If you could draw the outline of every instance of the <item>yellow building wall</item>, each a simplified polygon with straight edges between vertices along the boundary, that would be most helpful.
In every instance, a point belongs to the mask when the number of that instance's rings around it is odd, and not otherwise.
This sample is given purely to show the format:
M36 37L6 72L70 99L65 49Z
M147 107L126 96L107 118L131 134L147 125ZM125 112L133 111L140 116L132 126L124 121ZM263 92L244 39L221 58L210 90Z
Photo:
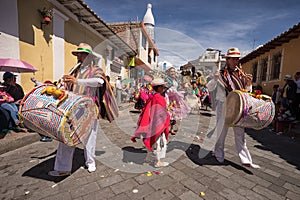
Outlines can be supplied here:
M52 51L53 24L41 24L42 17L39 11L46 7L46 9L55 8L64 14L62 11L54 6L46 0L18 0L19 26L20 59L25 61L34 66L38 71L34 73L21 73L21 84L25 92L26 93L33 89L34 85L30 80L31 77L43 82L47 80L54 81L58 81L53 79L53 49ZM89 30L81 24L71 18L65 22L64 38L65 40L65 73L68 73L71 68L76 65L77 61L76 57L71 54L72 50L76 50L78 44L82 42L90 44L93 48L98 45L103 43L103 39L96 34ZM105 59L102 59L102 68L105 69Z
M20 59L25 61L33 66L38 70L35 74L31 73L21 73L21 84L23 88L26 93L31 90L34 86L33 82L29 81L31 77L36 77L37 80L52 80L53 74L52 66L53 66L52 60L53 56L52 53L52 49L51 36L52 28L51 24L47 25L43 25L44 31L41 28L41 22L42 18L40 14L39 9L47 8L51 6L48 1L40 0L18 0L18 9L19 17L18 15L19 25L19 35L20 55Z
M267 56L269 59L269 55L273 55L281 51L282 51L283 58L282 56L281 70L279 80L269 80L261 83L261 84L263 88L263 93L266 94L271 95L273 90L273 85L277 84L281 87L283 87L285 83L284 78L287 74L294 76L295 73L300 70L299 54L300 50L300 37L298 37L298 38L290 40L289 42L284 44L269 51L262 55L243 64L243 68L244 68L246 72L252 74L253 70L252 69L252 64L259 61ZM258 85L254 83L253 85ZM260 65L258 65L259 69ZM268 73L269 75L269 70Z
M104 45L103 39L102 39L98 36L87 29L77 22L71 19L65 22L65 73L69 73L68 72L72 67L76 65L77 61L76 57L70 53L75 50L76 50L77 46L82 42L89 44L93 48L94 48L98 45ZM103 58L102 60L103 64L102 67L105 71L105 63ZM104 52L99 52L102 56Z

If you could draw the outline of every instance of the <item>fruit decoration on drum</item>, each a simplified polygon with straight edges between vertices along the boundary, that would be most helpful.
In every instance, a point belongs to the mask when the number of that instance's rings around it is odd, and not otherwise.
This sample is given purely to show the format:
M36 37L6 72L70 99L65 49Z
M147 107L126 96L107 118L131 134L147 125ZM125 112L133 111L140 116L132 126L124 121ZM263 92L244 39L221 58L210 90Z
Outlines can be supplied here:
M256 98L261 99L262 98L262 94L261 90L254 90L254 92L250 94L252 96Z
M68 96L67 92L63 89L58 89L57 87L53 86L48 86L42 90L41 93L42 94L52 95L54 98L54 99L58 100L57 105L58 106L65 100L69 97Z

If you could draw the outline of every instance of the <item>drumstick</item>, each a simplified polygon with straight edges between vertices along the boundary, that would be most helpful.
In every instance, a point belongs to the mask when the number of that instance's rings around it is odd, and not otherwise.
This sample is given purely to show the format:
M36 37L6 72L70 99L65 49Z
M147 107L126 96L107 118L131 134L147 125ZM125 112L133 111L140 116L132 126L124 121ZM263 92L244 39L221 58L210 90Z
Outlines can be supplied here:
M78 68L81 64L81 62L78 62L71 70L68 75L72 75ZM63 85L62 81L63 83L62 79L59 79L58 81L57 88L59 88Z
M81 64L81 62L78 62L71 70L69 73L69 75L71 75L76 71L74 70L78 70L77 69Z

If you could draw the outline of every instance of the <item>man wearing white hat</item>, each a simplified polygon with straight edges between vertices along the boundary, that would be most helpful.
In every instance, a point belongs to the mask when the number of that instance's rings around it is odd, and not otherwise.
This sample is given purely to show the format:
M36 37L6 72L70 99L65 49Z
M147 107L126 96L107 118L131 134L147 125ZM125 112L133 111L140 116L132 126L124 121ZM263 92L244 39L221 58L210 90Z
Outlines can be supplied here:
M216 93L215 104L216 102L216 108L217 126L220 126L221 132L217 133L218 135L214 150L214 155L218 162L223 163L224 161L224 151L225 139L228 131L228 127L225 123L225 117L224 112L222 112L226 98L229 92L236 90L245 90L250 91L252 86L252 74L245 74L242 70L237 67L239 63L240 53L238 48L231 48L227 50L226 60L226 64L225 68L221 70L216 72L213 79L208 82L207 86L209 91L215 91ZM246 145L245 134L244 128L237 127L233 127L234 134L235 138L235 142L239 158L240 158L242 165L249 167L255 168L259 168L259 166L252 163L252 159L249 151ZM217 128L214 130L218 130Z
M72 69L70 74L63 76L63 82L69 85L69 88L73 93L90 96L90 97L94 98L101 93L103 94L110 91L108 87L109 84L106 81L105 75L102 69L98 66L93 65L93 61L96 54L92 50L91 46L85 43L81 43L76 50L71 53L76 56L79 64ZM75 148L74 146L68 146L63 143L59 143L55 161L54 170L47 173L51 176L63 176L70 175L71 173L73 156ZM98 127L98 121L96 118L94 121L93 127L90 131L89 137L84 146L85 164L89 172L94 172L96 169L95 157L96 139ZM104 109L102 106L98 109ZM101 106L101 102L99 102ZM98 106L100 105L96 103Z

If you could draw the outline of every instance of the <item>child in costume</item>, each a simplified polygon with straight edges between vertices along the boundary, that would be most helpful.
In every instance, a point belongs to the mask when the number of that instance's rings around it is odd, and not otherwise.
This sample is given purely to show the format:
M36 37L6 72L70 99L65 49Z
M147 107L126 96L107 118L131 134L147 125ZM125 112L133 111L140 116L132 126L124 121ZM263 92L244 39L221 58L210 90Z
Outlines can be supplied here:
M167 110L167 106L166 101L163 95L165 83L163 79L157 78L151 82L154 92L153 96L147 100L146 104L141 113L140 117L138 121L138 126L134 134L131 138L132 142L136 142L136 138L142 138L144 144L147 149L148 153L147 152L146 162L148 161L153 162L154 167L161 167L168 166L170 163L160 161L163 157L164 159L166 155L167 146L167 142L169 133L170 120L170 116Z

